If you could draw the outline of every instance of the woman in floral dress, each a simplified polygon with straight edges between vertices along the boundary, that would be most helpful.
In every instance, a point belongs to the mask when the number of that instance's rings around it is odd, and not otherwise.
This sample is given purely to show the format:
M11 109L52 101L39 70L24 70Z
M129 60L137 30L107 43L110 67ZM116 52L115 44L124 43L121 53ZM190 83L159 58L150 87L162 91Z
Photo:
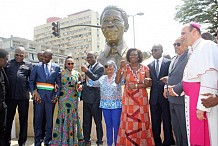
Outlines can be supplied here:
M100 87L100 92L101 98L100 103L100 107L102 110L106 126L107 146L111 146L116 144L118 132L120 124L120 118L122 110L122 101L121 84L117 84L115 83L115 79L117 68L117 67L114 61L110 60L106 62L105 67L105 72L106 74L102 76L97 80L93 82L90 78L88 81L88 85L92 87Z
M72 57L67 57L65 61L65 68L61 73L61 78L62 84L60 96L58 102L58 113L54 128L53 129L52 139L51 146L78 146L83 145L83 138L82 129L80 123L80 119L78 113L78 92L82 90L82 88L79 84L81 77L79 72L73 69L74 65L74 61L73 61Z
M136 48L132 48L127 51L126 60L130 63L126 65L125 61L121 61L120 68L117 73L115 82L120 84L121 79L124 78L125 84L123 96L122 101L122 108L121 121L116 146L154 146L153 134L152 133L150 121L148 96L145 88L151 86L149 70L148 67L141 64L142 60L142 52Z

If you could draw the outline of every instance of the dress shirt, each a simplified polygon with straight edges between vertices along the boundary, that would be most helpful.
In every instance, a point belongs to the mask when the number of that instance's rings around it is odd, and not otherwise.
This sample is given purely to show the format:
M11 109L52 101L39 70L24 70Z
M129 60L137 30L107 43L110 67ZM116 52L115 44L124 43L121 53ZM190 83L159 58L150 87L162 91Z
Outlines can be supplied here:
M89 70L93 69L96 65L97 64L97 60L93 65L90 65Z
M51 63L52 65L51 60L48 64L47 62L47 66L50 74L51 68ZM44 64L44 71L46 68L46 64Z
M161 66L163 59L163 57L162 57L158 59L155 59L155 68L156 70L157 60L159 60L158 64L159 62L159 73L160 71Z

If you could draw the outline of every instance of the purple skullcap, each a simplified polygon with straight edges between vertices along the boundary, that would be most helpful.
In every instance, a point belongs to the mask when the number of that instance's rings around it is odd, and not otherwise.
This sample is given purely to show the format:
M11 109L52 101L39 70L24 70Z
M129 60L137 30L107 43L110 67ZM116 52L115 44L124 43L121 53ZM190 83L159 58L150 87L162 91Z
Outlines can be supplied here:
M200 30L200 24L199 24L195 22L191 22L190 24L194 27Z

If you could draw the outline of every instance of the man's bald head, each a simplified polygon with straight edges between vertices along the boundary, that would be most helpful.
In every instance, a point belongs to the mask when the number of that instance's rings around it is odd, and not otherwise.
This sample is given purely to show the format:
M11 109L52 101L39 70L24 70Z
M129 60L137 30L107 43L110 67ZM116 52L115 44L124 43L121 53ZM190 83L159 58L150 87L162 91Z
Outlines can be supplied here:
M44 51L43 56L43 63L47 64L48 63L49 63L52 58L53 55L52 50L48 49Z
M90 54L94 56L96 59L97 55L97 52L93 51L89 51L87 54L87 55Z
M15 48L15 53L23 53L24 55L25 51L25 48L20 46Z
M91 51L87 53L86 61L91 65L95 64L97 56L96 52L92 51Z
M20 46L19 46L15 48L15 58L16 62L23 62L23 61L25 57L25 48Z
M44 54L48 54L52 56L53 54L51 49L48 49L44 51Z

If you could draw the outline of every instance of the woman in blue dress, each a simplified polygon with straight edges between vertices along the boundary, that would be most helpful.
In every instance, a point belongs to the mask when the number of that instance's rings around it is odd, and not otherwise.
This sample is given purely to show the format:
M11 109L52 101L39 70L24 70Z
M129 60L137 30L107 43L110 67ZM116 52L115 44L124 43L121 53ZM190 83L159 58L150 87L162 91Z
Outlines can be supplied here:
M60 96L58 100L58 113L56 121L53 130L51 146L78 146L83 145L83 139L82 128L80 123L80 119L78 113L78 101L79 95L78 93L82 90L82 86L78 84L81 80L81 76L79 72L73 69L74 67L74 61L72 57L67 57L65 61L65 68L61 73L61 79L62 83Z

